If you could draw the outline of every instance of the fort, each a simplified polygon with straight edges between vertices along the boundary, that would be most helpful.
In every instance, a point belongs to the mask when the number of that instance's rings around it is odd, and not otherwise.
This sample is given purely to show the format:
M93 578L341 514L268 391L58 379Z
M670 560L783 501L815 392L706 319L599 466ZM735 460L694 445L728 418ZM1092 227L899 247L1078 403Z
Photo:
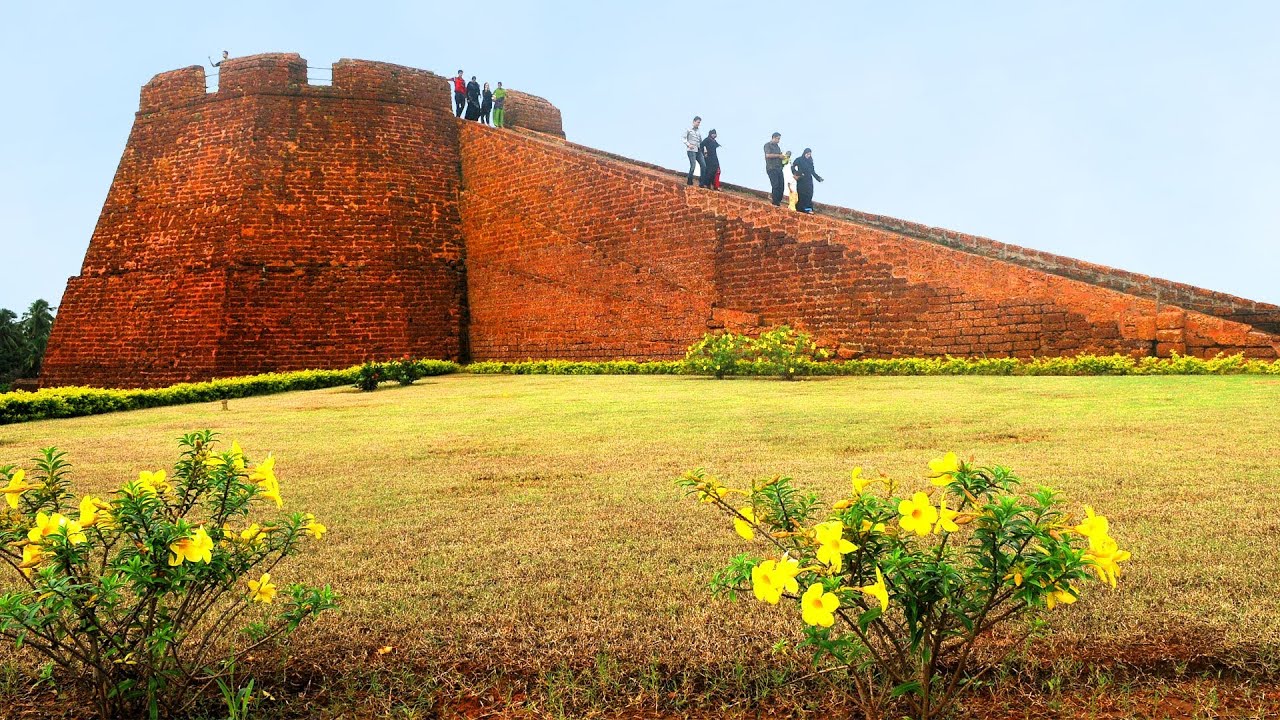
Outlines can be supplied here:
M69 280L45 358L41 384L136 387L278 370L344 367L366 360L411 356L470 360L544 358L674 358L709 330L749 332L785 322L806 330L841 357L1110 354L1212 356L1220 352L1267 359L1280 356L1280 307L900 220L819 204L813 217L773 208L762 193L733 185L720 193L683 185L683 174L567 142L558 109L542 98L513 90L507 100L507 130L454 118L447 79L429 72L380 62L343 60L333 65L331 85L309 84L305 60L294 54L265 54L224 61L215 92L207 92L205 68L194 66L159 74L142 88L139 111L78 276Z

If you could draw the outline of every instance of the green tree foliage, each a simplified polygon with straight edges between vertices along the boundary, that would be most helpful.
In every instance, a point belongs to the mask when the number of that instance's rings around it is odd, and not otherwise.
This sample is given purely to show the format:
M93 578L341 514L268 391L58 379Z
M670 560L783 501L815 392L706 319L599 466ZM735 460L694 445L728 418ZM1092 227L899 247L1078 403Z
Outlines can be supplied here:
M54 318L54 309L46 300L35 300L20 319L12 310L0 308L0 386L21 378L35 378L39 373Z

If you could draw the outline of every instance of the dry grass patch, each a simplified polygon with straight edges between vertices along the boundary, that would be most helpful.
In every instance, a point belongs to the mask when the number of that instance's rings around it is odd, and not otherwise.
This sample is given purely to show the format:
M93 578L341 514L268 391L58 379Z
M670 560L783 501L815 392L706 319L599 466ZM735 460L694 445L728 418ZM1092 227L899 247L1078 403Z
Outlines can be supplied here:
M540 678L544 686L566 667L605 677L621 693L673 687L671 677L697 677L692 693L739 694L778 681L777 669L803 672L804 659L770 651L775 640L792 636L797 619L757 603L712 601L705 587L714 571L745 546L721 519L681 497L671 482L684 470L701 465L732 485L780 472L835 498L846 490L853 465L925 486L923 464L942 450L1012 467L1028 483L1050 485L1110 516L1115 538L1134 553L1117 592L1094 591L1055 617L1055 649L1074 652L1103 645L1135 658L1168 651L1241 662L1274 672L1280 665L1280 555L1280 384L1263 377L848 377L789 383L749 378L723 382L685 377L453 375L365 394L341 388L231 401L225 413L214 403L0 427L0 464L24 461L46 444L70 451L79 490L108 491L145 468L170 464L180 433L209 426L256 458L275 453L287 508L311 510L331 531L316 551L277 569L277 582L331 583L345 597L342 609L302 636L340 662L377 663L373 649L392 644L391 659L432 667Z

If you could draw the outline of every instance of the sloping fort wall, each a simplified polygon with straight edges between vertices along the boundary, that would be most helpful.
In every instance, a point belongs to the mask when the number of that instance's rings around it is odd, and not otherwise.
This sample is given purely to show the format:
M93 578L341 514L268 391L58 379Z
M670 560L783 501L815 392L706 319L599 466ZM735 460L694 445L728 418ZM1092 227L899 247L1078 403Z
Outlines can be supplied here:
M473 124L462 127L463 169L467 179L462 204L470 280L471 343L477 358L514 359L530 357L677 357L701 333L724 327L747 332L784 322L800 325L843 356L1056 355L1087 352L1144 355L1243 353L1252 357L1274 357L1276 337L1251 326L983 253L835 215L807 216L775 208L748 192L716 193L676 182L674 173L539 136L500 132Z
M429 72L383 63L344 59L332 66L332 85L308 85L305 60L294 54L266 54L224 61L215 93L205 92L205 69L195 66L158 75L142 89L139 112L78 277L70 279L48 349L41 383L133 387L276 370L338 367L404 355L476 359L674 357L709 329L752 330L786 321L806 329L843 356L1075 354L1081 352L1212 355L1220 351L1275 358L1280 307L833 206L814 217L779 211L744 187L718 194L680 184L676 173L565 142L559 110L544 99L513 90L507 101L509 130L497 130L453 118L448 80Z

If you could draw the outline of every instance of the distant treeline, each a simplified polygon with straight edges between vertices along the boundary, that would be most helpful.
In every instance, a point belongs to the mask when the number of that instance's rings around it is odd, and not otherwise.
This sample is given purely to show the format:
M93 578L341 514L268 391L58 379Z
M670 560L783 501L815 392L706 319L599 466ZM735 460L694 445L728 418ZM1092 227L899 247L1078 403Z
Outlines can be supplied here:
M21 317L9 309L0 308L0 392L4 392L15 379L34 378L38 376L54 318L54 309L46 300L35 300Z

